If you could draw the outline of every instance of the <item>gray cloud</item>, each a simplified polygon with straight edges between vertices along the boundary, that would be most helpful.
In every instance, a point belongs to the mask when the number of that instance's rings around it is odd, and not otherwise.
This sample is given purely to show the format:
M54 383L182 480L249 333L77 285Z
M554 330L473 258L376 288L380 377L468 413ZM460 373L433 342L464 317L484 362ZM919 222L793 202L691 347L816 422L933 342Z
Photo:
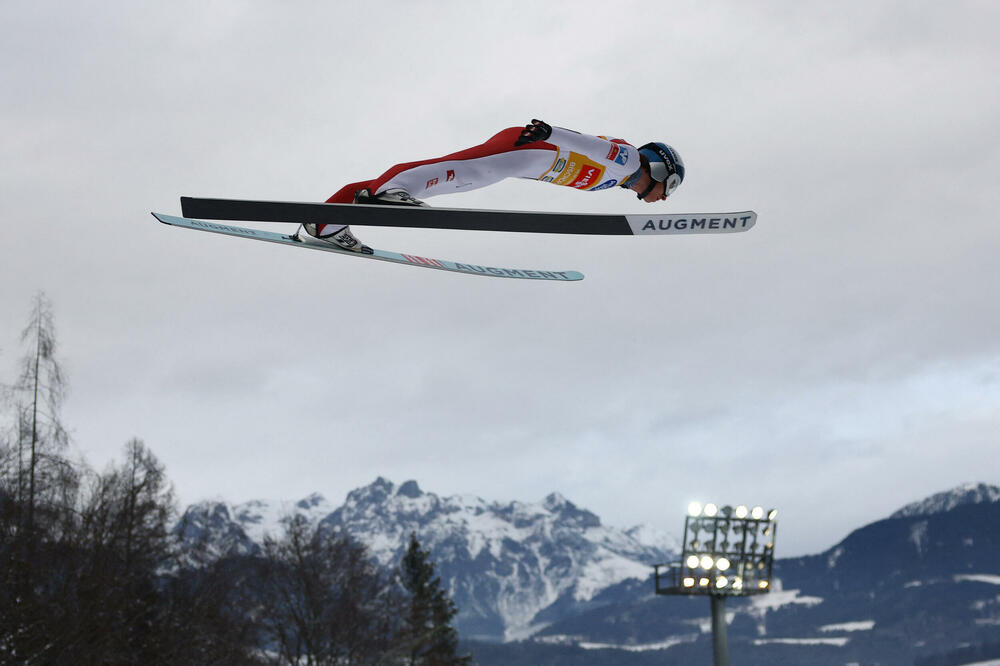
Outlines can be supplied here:
M300 497L318 489L333 500L380 474L443 494L470 492L492 499L535 499L555 489L617 525L646 521L673 530L689 498L774 504L783 510L782 549L788 555L825 549L849 529L923 496L965 481L998 481L985 466L997 424L997 241L998 111L996 23L1000 10L987 3L876 2L843 9L781 3L652 6L636 2L534 8L538 19L524 27L521 14L492 3L388 3L379 14L334 4L106 3L98 8L8 1L0 10L0 123L1 304L8 323L0 333L0 363L12 368L31 292L41 287L52 297L73 389L65 408L77 445L100 465L138 434L163 458L182 498ZM599 238L359 229L361 238L380 247L473 262L583 270L584 283L551 285L452 276L167 229L148 216L150 210L177 213L179 194L320 201L348 181L374 176L393 163L448 153L532 118L637 142L666 139L684 154L690 176L667 210L758 210L758 228L734 238ZM507 182L487 190L435 199L436 206L646 213L647 207L625 193L582 194L531 182Z

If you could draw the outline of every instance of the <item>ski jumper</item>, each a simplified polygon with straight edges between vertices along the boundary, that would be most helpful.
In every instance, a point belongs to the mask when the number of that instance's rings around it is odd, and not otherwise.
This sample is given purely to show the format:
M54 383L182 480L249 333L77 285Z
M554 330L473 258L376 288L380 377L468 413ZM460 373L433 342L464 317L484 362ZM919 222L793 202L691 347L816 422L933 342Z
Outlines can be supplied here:
M501 131L480 145L435 159L395 165L376 179L348 184L329 198L326 203L354 203L356 192L366 189L374 196L392 188L401 188L417 199L477 189L491 185L507 178L525 178L590 191L604 190L620 184L640 169L639 150L623 140L584 134L553 126L551 136L546 140L514 146L524 127L513 127Z

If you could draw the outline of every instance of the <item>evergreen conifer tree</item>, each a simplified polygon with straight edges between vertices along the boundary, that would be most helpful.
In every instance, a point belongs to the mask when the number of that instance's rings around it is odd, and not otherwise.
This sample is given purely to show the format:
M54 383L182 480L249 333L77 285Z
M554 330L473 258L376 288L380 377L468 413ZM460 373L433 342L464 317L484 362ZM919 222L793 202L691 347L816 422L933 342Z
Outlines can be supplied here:
M411 533L410 543L401 565L401 582L410 595L404 617L404 637L408 645L407 662L410 666L463 666L471 663L471 656L459 656L458 651L458 632L450 625L458 610L441 585L427 551L422 549L415 533Z

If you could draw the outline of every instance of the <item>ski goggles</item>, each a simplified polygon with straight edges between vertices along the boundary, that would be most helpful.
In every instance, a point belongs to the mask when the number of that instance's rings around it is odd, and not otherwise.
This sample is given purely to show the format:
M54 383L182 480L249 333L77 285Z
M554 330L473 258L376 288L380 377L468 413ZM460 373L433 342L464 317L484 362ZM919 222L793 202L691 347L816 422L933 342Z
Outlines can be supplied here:
M651 162L651 176L656 182L665 182L664 195L669 196L680 185L681 181L680 176L675 173L666 175L666 166L661 163L655 163L660 169L653 169L653 164ZM657 171L661 172L658 178Z
M656 182L665 182L664 194L668 197L681 183L681 177L674 168L674 162L672 157L655 144L651 143L643 146L640 150L648 150L653 152L659 156L660 160L649 160L649 169L651 178Z
M643 191L637 194L637 198L644 199L653 189L660 182L664 183L664 197L669 197L677 188L681 182L681 178L679 174L675 173L669 173L665 163L650 161L649 164L651 180L647 188Z

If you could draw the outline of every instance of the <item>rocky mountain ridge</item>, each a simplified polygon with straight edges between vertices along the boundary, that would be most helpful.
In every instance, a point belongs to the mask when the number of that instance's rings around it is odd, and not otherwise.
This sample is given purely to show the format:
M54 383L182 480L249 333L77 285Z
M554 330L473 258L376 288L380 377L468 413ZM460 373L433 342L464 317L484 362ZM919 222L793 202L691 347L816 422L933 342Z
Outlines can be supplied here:
M394 567L401 558L410 533L416 533L423 546L429 550L460 611L456 624L464 636L493 640L508 640L529 635L538 628L534 618L550 606L573 607L588 603L600 592L625 580L646 578L653 564L676 557L677 540L646 526L620 529L603 525L596 515L554 492L539 502L489 502L471 495L440 496L423 491L414 480L398 485L379 477L373 483L350 492L342 505L336 508L316 493L297 502L252 501L232 506L221 500L197 503L188 508L176 527L187 543L198 546L203 557L257 554L266 536L281 537L283 521L292 515L302 516L321 530L344 531L366 545L381 564Z
M257 554L266 536L280 537L288 516L299 515L321 530L345 531L366 545L381 564L395 567L412 532L430 552L460 611L456 624L464 639L496 642L529 639L536 645L598 645L607 648L680 650L704 637L707 625L704 610L696 605L673 606L652 595L651 565L676 559L679 544L672 537L641 526L625 529L604 526L598 516L554 492L539 502L489 502L471 495L440 496L422 490L414 480L398 485L383 478L350 492L342 505L336 507L317 493L296 502L253 501L231 506L220 499L190 506L176 527L191 548L191 560ZM942 636L961 634L950 618L965 617L981 635L994 623L1000 628L998 604L981 595L1000 583L1000 565L996 565L1000 487L983 484L967 484L907 505L888 518L858 529L824 554L776 560L774 592L734 605L732 636L760 642L783 630L798 632L790 644L851 646L859 656L878 654L861 648L889 624L880 614L888 607L904 621L907 611L895 607L897 596L918 608L946 592L969 607L941 618ZM941 612L932 606L920 612L930 616ZM670 608L675 619L664 618L662 608ZM653 620L644 619L647 606Z

